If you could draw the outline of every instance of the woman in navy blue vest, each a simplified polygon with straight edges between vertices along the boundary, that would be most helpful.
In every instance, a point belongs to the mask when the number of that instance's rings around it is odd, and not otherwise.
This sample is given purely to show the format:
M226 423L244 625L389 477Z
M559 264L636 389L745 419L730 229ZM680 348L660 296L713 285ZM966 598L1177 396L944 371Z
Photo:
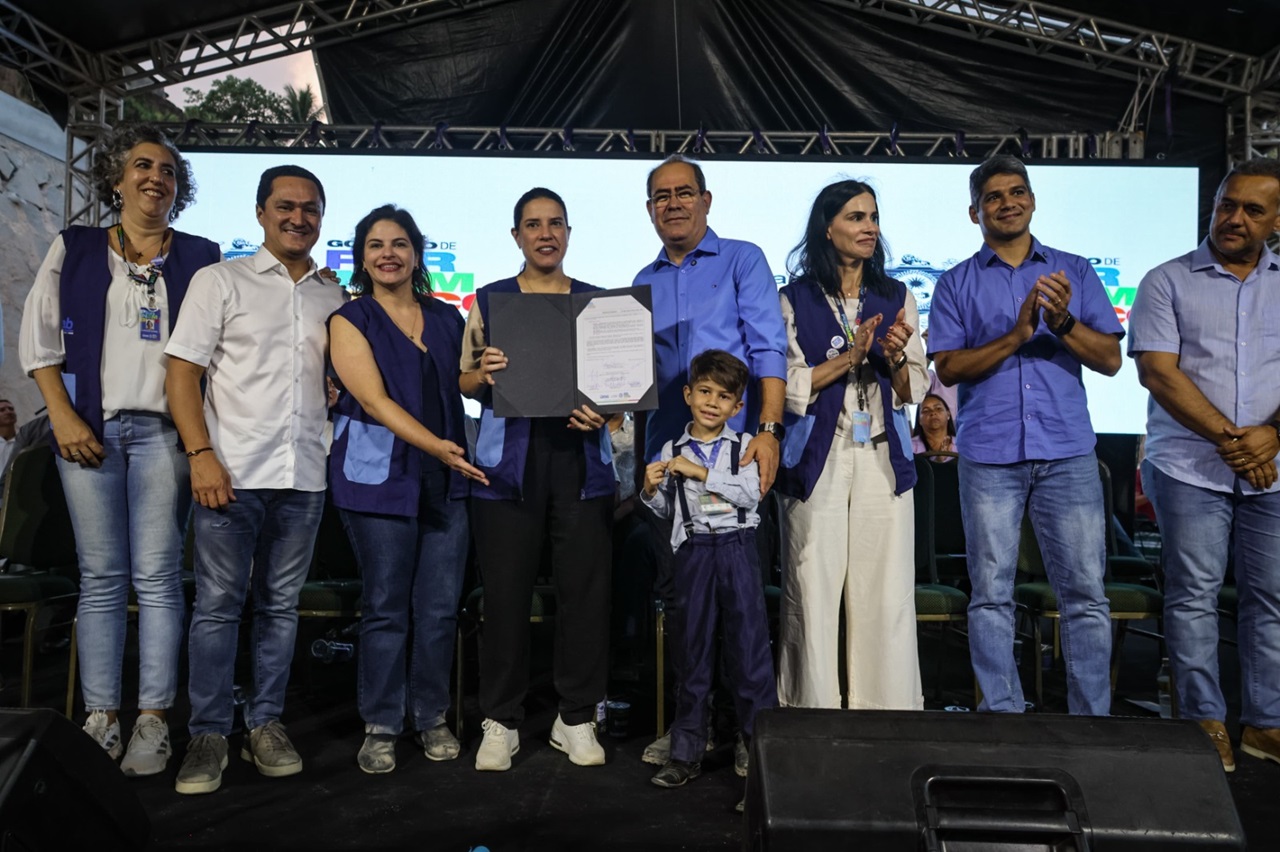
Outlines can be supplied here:
M348 288L357 296L329 317L330 357L344 390L334 409L334 438L329 461L329 486L358 560L363 580L362 618L359 651L358 705L367 734L356 758L366 773L386 773L395 769L395 745L407 714L427 758L438 761L457 758L461 746L445 724L459 599L468 546L467 479L485 483L484 474L466 461L463 406L457 389L463 322L456 308L433 298L423 266L424 236L408 212L390 205L375 209L356 225L353 249L355 270Z
M178 655L183 632L184 606L180 575L184 535L191 504L188 463L179 445L164 392L166 358L163 351L193 273L222 259L216 243L172 229L171 222L194 201L195 187L187 161L158 129L144 125L120 130L94 164L95 186L101 200L118 211L118 222L105 228L69 227L54 240L26 300L19 347L23 369L35 378L48 410L60 475L75 533L81 583L77 618L80 673L88 720L83 728L115 759L126 753L121 768L129 776L161 773L171 751L165 714L176 696ZM118 716L130 585L138 596L140 653L139 715L125 753Z
M781 304L789 335L787 403L788 423L777 487L783 495L786 564L781 629L779 696L784 706L841 707L837 659L840 607L846 615L847 706L852 709L907 709L923 707L918 663L914 603L914 512L911 491L915 483L906 405L922 398L929 384L924 351L914 331L919 321L915 302L908 288L884 275L886 249L880 237L878 205L873 189L864 183L846 180L825 187L815 200L803 240L792 253L792 282L782 290Z
M610 439L604 418L584 405L566 418L495 418L489 393L508 363L505 354L489 344L487 329L489 296L494 293L571 293L599 289L570 278L562 269L570 231L563 199L548 189L536 188L524 194L515 205L512 234L525 259L519 275L482 287L468 318L460 389L483 404L475 461L488 477L488 484L472 488L472 514L484 591L485 628L480 663L480 698L485 736L475 758L477 770L506 771L519 747L518 733L528 681L529 621L533 589L546 549L550 552L557 603L554 680L561 699L549 742L578 765L602 765L606 757L594 733L595 708L606 692L611 559L611 525L615 486Z

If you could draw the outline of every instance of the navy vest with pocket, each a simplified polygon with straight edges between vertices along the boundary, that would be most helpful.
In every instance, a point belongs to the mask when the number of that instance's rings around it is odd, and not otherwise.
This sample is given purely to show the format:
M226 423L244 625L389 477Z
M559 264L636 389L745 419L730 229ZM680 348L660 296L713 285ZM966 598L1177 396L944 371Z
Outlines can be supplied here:
M61 233L66 252L59 282L59 292L65 359L62 377L74 409L101 443L103 435L103 420L101 375L106 316L107 292L112 280L108 256L108 240L114 229L71 226ZM196 271L222 260L218 244L204 238L174 230L163 266L163 276L168 306L168 326L171 334L191 279Z
M421 421L425 405L438 406L444 413L444 438L466 448L462 398L457 386L464 323L456 308L430 297L420 300L423 322L422 338L440 381L438 399L423 400L421 353L371 296L354 299L333 313L349 321L368 340L389 398ZM362 408L353 395L346 391L334 407L334 439L329 456L329 482L335 507L354 511L416 518L419 512L422 452L393 434ZM466 478L450 470L449 498L458 499L468 495Z
M781 493L804 500L809 497L826 463L844 401L846 385L845 381L836 381L820 391L804 415L785 414L786 432L776 486ZM844 332L832 312L830 300L813 279L799 278L779 291L791 302L794 311L797 340L809 366L814 367L827 361L833 338L845 339ZM915 486L916 476L910 445L910 427L905 410L894 410L889 367L878 338L872 345L868 358L876 376L884 411L883 417L895 480L895 494L900 495ZM906 288L899 282L893 280L894 294L888 298L866 289L864 316L883 315L889 325L905 303Z

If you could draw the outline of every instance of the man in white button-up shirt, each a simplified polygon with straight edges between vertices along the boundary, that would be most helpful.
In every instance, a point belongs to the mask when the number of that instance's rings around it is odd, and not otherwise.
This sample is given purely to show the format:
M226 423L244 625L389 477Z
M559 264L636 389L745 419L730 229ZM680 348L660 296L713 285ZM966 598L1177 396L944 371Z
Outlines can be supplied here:
M324 206L323 188L313 174L295 165L267 169L258 187L257 217L265 232L262 247L255 255L209 266L195 275L166 349L169 358L166 388L172 413L189 457L194 498L196 601L190 628L190 744L175 785L179 794L216 791L227 762L227 739L233 723L233 672L241 610L252 581L254 679L244 715L249 732L241 752L266 776L277 777L301 772L302 761L279 723L296 635L298 595L308 572L326 486L324 432L327 410L324 374L328 316L344 302L343 290L320 277L309 252L318 240ZM200 378L207 380L202 404Z

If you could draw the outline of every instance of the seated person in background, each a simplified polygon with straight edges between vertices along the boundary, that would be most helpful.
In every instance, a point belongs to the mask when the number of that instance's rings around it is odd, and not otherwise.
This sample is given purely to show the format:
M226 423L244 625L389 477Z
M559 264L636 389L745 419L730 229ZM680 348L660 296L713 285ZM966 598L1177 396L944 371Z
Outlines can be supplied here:
M958 410L958 387L944 385L938 377L935 369L930 366L928 373L930 384L927 392L943 399L950 413L953 417ZM929 336L929 331L927 326L921 331L921 339L927 347Z
M956 431L953 417L945 398L933 393L927 393L917 411L917 420L912 435L912 448L914 453L918 455L931 452L958 452L955 440ZM951 459L941 459L946 462Z
M721 350L709 350L693 358L684 395L693 418L678 441L665 443L659 460L647 465L642 500L659 517L675 517L672 527L673 577L678 605L669 616L682 622L675 634L681 639L676 648L684 678L671 731L670 760L651 778L654 785L678 788L700 774L700 760L705 749L717 622L724 620L724 638L733 648L723 656L745 739L750 737L757 712L778 706L755 534L759 522L760 476L756 463L739 463L750 437L727 428L725 423L743 408L742 396L750 376L744 362Z

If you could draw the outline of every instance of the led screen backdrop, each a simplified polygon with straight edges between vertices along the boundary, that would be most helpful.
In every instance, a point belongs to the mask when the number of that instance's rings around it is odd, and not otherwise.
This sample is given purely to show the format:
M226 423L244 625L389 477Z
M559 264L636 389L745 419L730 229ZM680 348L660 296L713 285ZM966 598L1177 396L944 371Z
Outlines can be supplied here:
M218 241L227 257L255 251L262 233L254 218L254 192L261 171L291 161L311 169L324 182L328 206L314 260L348 278L352 268L350 244L355 223L372 208L390 202L409 209L428 238L425 262L437 294L467 311L478 286L517 273L522 257L510 234L514 202L528 188L545 185L564 197L572 231L565 269L575 277L603 287L628 287L638 269L655 258L660 246L644 207L646 174L660 160L609 156L422 155L220 151L189 153L199 188L197 203L184 214L177 227ZM812 158L800 161L756 158L703 163L712 200L709 223L720 235L760 244L780 285L786 282L788 254L800 237L814 196L827 182L849 177L866 180L877 188L883 234L889 248L891 273L914 289L925 326L933 284L943 271L980 248L980 233L969 219L967 177L976 162L848 162ZM1157 263L1195 248L1198 171L1187 167L1074 164L1029 167L1037 204L1032 230L1044 243L1091 258L1123 322L1143 274ZM1119 376L1110 379L1085 371L1093 426L1103 433L1143 433L1146 398L1128 358Z

